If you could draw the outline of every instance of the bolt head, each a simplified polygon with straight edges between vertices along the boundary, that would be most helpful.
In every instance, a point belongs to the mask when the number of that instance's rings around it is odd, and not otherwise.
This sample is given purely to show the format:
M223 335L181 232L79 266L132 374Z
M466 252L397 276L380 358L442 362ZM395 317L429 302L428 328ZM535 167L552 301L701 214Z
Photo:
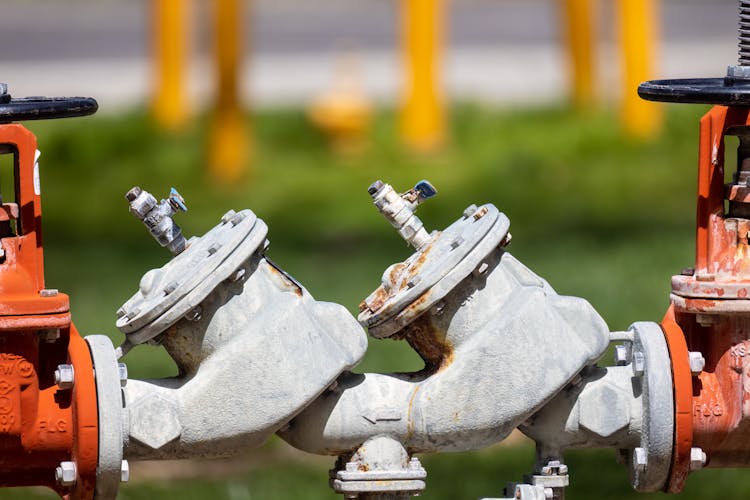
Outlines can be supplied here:
M350 461L346 463L345 468L347 472L355 472L359 470L359 463L355 461Z
M638 447L633 450L633 465L636 471L643 472L646 470L647 464L648 459L646 449Z
M130 472L129 467L129 463L127 460L123 460L121 466L121 482L128 482L129 480L129 476Z
M60 338L60 328L48 328L46 329L42 329L37 332L41 341L47 343L52 343L56 341Z
M74 385L74 369L73 365L67 364L62 364L57 367L54 373L55 382L61 390L65 390L72 389Z
M693 471L699 470L703 468L706 462L707 458L706 454L701 448L693 447L690 454L690 470Z
M693 351L688 353L689 363L690 368L692 375L696 376L700 374L703 370L705 366L705 359L701 352Z
M638 377L643 375L645 370L645 357L643 353L639 351L634 351L632 359L633 370L634 376Z
M42 297L53 297L57 296L59 292L58 291L57 289L44 289L40 290L39 295Z
M472 216L477 210L478 209L477 205L473 204L469 206L463 211L463 216L464 218L468 218Z
M118 370L120 383L121 387L125 387L127 383L128 377L128 372L127 365L123 363L118 363Z
M615 346L614 357L615 364L618 366L623 366L628 364L629 358L629 350L627 346L623 344L619 344Z
M55 471L55 478L58 484L62 486L73 486L76 481L77 472L75 463L70 461L62 461L58 466Z

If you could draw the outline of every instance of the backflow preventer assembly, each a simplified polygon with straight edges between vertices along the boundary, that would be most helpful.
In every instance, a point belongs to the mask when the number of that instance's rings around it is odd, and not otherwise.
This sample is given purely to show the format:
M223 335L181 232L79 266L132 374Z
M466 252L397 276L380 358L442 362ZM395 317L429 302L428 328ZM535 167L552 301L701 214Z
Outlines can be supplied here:
M504 498L537 499L562 498L570 476L562 455L567 448L617 448L636 491L680 492L689 473L705 467L750 466L750 64L750 1L741 4L741 59L722 79L650 81L638 89L646 99L717 104L701 121L695 266L672 278L671 305L661 323L637 322L624 332L612 332L586 300L558 295L551 286L506 251L510 238L508 218L493 205L469 206L455 222L441 231L428 231L414 212L437 191L425 180L403 193L378 180L368 190L376 208L415 252L384 271L380 286L361 302L358 321L341 305L316 301L307 290L266 256L268 228L251 210L229 211L202 237L186 237L173 218L188 206L175 189L162 201L137 186L126 194L131 212L172 255L170 262L144 274L134 295L117 312L116 324L126 339L117 349L105 335L80 336L71 321L67 295L45 286L42 255L39 167L35 136L15 121L92 114L97 104L89 98L14 98L0 85L0 153L14 155L14 199L0 207L0 486L45 485L69 499L112 499L129 475L129 461L222 456L257 447L275 432L296 449L337 457L330 479L331 488L351 499L405 499L423 492L428 476L416 454L479 449L502 440L516 427L536 442L536 460L528 476L505 487ZM365 327L374 338L405 340L426 362L423 371L405 374L352 373L367 349ZM176 377L156 380L129 380L121 356L142 343L162 344L180 370ZM724 139L730 135L739 137L736 172L730 184L724 181ZM614 364L600 361L612 342L616 344Z

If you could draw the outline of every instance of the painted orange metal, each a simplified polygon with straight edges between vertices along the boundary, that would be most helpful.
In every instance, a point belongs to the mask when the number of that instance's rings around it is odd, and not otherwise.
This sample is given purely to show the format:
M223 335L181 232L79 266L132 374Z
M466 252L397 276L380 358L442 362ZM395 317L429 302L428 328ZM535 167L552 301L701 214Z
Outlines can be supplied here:
M670 479L665 489L669 492L675 493L681 491L689 474L690 460L690 453L693 439L692 404L692 377L688 360L688 350L683 332L676 320L674 307L670 307L661 323L666 339L672 363L672 371L674 387L675 422L674 449L671 468Z
M7 186L0 186L5 196L13 195L14 202L0 205L0 245L4 253L0 256L0 451L0 486L18 486L41 485L51 487L65 498L86 499L93 498L98 451L98 422L96 394L91 356L87 345L71 323L68 296L53 290L45 290L41 233L41 202L35 161L36 141L32 133L19 124L2 124L0 128L0 147L3 153L14 155L14 186L10 193ZM74 486L60 486L55 481L55 469L61 461L74 461L79 475ZM58 364L74 365L75 381L73 389L61 389L55 384L54 373Z
M670 351L674 383L676 415L675 446L670 479L666 489L673 493L681 490L690 471L690 447L700 447L707 456L706 467L745 467L750 465L750 300L750 224L744 204L750 200L747 182L736 175L734 181L725 186L725 135L750 136L750 109L716 106L701 119L699 155L696 245L696 267L672 278L672 304L662 324ZM704 370L694 375L690 371L688 352L700 352L705 361ZM746 165L742 175L748 175Z

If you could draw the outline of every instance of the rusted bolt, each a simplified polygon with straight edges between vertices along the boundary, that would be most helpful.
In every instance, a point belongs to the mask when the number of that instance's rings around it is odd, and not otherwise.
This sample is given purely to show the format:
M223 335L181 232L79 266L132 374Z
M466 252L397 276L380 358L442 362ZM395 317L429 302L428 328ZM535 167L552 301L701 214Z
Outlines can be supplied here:
M482 218L488 212L488 208L485 206L480 209L476 211L473 215L474 220L478 220Z
M56 481L60 486L64 486L68 487L73 486L76 482L77 471L75 463L70 461L62 461L58 466L55 471L55 477Z
M702 449L697 447L692 447L690 454L690 470L693 471L699 470L703 468L706 462L707 458L706 453Z
M512 235L509 231L499 245L501 246L499 247L503 248L507 246L511 243L512 239Z
M74 385L74 379L75 379L73 366L69 364L60 364L57 368L54 373L54 379L56 384L61 390L65 390L72 389Z
M699 272L695 274L695 276L696 280L705 282L714 281L715 279L715 275L711 273L701 272Z
M695 376L699 375L703 370L705 366L705 359L701 353L696 351L692 351L688 353L689 364L692 375Z
M44 289L40 290L39 295L42 297L53 297L57 296L59 292L58 291L57 289Z
M636 471L643 472L646 470L648 460L646 450L640 447L636 447L633 451L633 465Z

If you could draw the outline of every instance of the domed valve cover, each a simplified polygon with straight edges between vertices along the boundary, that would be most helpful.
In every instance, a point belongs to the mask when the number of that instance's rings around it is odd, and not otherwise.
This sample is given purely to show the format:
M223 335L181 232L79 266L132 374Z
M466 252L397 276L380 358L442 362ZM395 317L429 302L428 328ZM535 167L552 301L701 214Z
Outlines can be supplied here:
M144 343L164 331L201 303L221 282L231 277L245 261L253 255L266 241L267 225L250 210L243 210L239 212L230 211L222 217L221 223L202 236L190 238L186 249L161 268L148 271L141 280L139 290L118 310L116 326L126 335L129 343L134 344Z
M392 335L415 319L444 297L476 268L489 253L507 238L510 221L493 204L487 204L478 208L473 206L466 210L463 217L441 232L433 233L430 240L404 262L395 264L386 269L382 279L382 285L360 304L359 322L369 329L369 333L376 338L384 338Z

